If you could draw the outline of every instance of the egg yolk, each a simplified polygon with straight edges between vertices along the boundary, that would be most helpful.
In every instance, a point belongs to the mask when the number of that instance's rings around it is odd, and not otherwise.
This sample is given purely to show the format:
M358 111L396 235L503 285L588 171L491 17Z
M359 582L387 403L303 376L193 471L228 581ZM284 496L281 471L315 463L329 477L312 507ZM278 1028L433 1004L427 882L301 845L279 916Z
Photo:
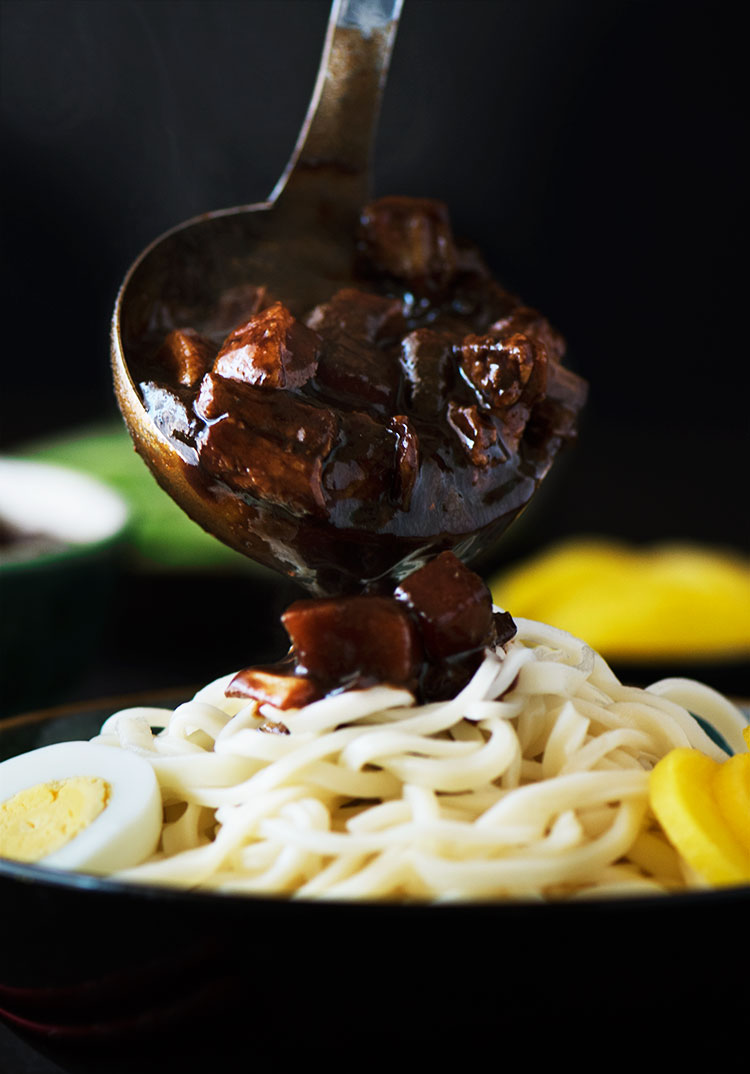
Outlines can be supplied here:
M37 862L63 847L89 825L107 806L111 792L110 784L98 777L73 777L25 788L0 805L0 856L23 862Z

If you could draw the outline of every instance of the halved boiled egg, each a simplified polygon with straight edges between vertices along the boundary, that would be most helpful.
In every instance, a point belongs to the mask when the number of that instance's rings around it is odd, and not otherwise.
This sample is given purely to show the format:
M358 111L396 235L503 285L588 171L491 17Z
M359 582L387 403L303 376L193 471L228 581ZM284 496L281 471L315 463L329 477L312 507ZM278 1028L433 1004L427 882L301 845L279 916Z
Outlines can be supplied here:
M133 752L84 741L72 741L44 747L0 762L0 857L58 868L105 875L141 863L155 851L162 829L162 803L158 782L150 763Z

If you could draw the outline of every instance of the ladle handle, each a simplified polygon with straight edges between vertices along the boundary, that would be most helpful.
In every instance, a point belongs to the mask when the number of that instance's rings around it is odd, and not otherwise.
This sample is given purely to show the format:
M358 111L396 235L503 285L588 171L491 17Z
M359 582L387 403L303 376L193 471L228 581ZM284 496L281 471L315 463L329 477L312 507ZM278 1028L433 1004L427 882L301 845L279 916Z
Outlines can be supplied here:
M288 165L269 199L280 208L308 208L328 216L346 217L359 210L370 194L372 149L394 38L404 0L333 0L326 37L315 87L304 123Z

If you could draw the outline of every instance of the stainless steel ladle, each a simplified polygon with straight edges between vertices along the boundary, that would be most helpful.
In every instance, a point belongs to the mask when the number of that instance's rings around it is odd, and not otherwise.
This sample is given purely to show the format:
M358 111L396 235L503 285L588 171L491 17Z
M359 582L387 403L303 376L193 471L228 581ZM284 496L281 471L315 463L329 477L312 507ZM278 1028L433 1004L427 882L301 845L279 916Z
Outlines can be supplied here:
M160 484L194 520L230 546L288 574L296 574L293 554L285 553L283 530L271 540L259 540L253 532L254 508L237 498L208 493L177 446L162 435L145 409L132 374L145 343L183 324L201 328L210 318L222 293L253 280L263 284L297 315L321 301L352 279L354 226L370 192L372 146L395 33L403 0L334 0L318 76L308 112L289 164L267 202L207 213L177 226L153 242L130 267L116 300L111 331L111 354L116 396L136 448Z

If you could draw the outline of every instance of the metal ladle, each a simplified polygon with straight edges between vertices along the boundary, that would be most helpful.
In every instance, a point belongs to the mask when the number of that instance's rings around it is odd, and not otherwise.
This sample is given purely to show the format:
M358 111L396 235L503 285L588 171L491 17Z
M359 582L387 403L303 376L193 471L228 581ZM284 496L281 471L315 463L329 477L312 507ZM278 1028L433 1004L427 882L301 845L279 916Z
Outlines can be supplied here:
M270 538L259 539L254 531L256 509L239 498L213 493L195 479L195 471L178 446L164 437L146 411L132 374L146 343L180 325L204 326L222 294L249 281L262 282L272 294L280 294L295 316L322 301L352 280L353 233L360 211L370 194L372 144L393 43L403 0L334 0L317 80L308 112L289 163L267 202L207 213L181 224L154 241L130 267L116 299L111 331L111 354L116 397L135 446L160 484L195 521L232 547L288 574L301 574L286 543L282 524Z
M469 356L456 374L447 408L412 425L408 392L402 400L406 414L348 412L308 395L302 410L292 394L256 389L259 395L243 395L236 419L232 414L234 395L224 396L211 416L168 389L163 395L151 362L172 329L194 328L218 345L251 313L238 313L233 295L264 287L299 319L344 288L355 286L356 227L369 194L371 148L401 0L337 0L333 7L318 80L309 111L290 163L268 202L207 214L172 230L147 249L130 269L117 300L111 333L116 395L136 447L162 486L194 520L234 549L299 581L315 594L393 590L393 583L445 548L467 561L488 549L529 501L571 432L585 396L585 384L553 359L561 344L544 320L489 281L478 303L486 327L518 307L521 324L489 348L510 348L502 363ZM513 409L529 381L532 412ZM485 392L491 393L500 411L487 418ZM325 469L326 487L313 485L316 466ZM222 392L207 373L199 387ZM211 452L218 439L219 468L211 468ZM148 413L137 387L151 394ZM533 377L532 368L544 379L543 396ZM225 473L243 478L224 482ZM385 352L373 352L374 364Z

